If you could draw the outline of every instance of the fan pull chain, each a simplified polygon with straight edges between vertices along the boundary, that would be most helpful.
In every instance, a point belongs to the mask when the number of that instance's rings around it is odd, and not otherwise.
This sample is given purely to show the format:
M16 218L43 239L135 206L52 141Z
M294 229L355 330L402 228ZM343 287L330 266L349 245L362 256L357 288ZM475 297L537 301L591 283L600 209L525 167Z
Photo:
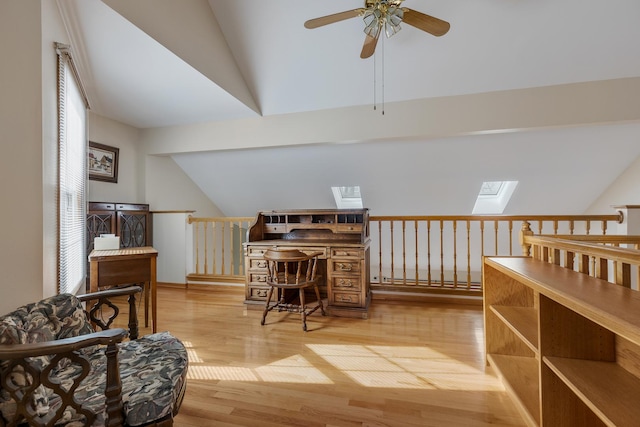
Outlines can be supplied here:
M385 91L385 39L383 36L382 43L382 95L381 93L382 99L382 115L386 114L385 113L385 97L384 99Z
M374 52L373 59L374 66L373 69L373 110L375 111L377 108L377 99L376 95L377 89L377 83L376 79L377 73L377 65L376 56Z

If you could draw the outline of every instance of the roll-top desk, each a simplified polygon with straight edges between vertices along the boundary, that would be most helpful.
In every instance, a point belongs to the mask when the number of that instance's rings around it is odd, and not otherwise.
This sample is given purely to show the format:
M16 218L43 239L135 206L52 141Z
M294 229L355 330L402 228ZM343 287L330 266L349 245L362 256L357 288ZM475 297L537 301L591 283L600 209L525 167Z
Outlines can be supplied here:
M369 218L367 209L339 210L302 210L268 211L259 212L247 232L247 240L244 244L246 280L245 291L245 304L262 306L265 302L268 289L266 282L266 263L262 255L267 249L280 247L295 248L307 253L318 251L322 253L319 257L322 278L320 284L321 295L327 298L327 313L336 316L367 318L371 298L369 286L370 281L369 254L370 239L369 234Z

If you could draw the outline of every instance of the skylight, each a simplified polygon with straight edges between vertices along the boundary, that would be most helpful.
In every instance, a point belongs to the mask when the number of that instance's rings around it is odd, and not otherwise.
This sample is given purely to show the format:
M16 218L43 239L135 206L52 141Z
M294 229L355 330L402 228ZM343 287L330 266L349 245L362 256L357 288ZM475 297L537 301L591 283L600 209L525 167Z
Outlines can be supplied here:
M332 187L332 190L336 204L338 209L358 209L363 208L363 205L359 186L342 186L340 187Z
M489 181L483 183L481 187L472 212L474 214L502 214L514 192L519 181Z

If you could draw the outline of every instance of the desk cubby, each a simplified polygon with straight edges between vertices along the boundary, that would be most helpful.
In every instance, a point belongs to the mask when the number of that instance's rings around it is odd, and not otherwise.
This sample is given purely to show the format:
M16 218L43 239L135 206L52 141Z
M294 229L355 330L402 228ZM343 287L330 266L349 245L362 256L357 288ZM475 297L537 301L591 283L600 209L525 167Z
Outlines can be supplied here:
M640 422L640 406L637 401L640 394L640 293L632 290L555 265L524 257L486 257L483 271L486 355L488 363L494 368L520 410L527 424L534 426L634 426Z

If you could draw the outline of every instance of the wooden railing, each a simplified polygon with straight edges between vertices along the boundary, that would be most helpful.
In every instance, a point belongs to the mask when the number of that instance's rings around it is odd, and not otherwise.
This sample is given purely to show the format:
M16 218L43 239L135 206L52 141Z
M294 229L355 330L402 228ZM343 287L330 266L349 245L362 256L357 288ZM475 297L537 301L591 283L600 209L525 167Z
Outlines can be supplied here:
M521 232L530 233L606 235L611 227L621 221L620 215L564 216L541 215L521 216L501 216L470 215L466 216L423 216L409 217L375 216L370 217L371 240L371 285L374 290L413 292L438 292L481 295L481 272L483 256L496 255L510 256L523 254L520 239Z
M495 216L470 215L466 216L370 216L371 247L370 251L371 269L370 273L372 289L380 291L420 293L454 293L458 295L481 295L481 272L483 255L523 255L520 234L535 234L605 236L616 232L616 224L621 221L619 215L562 216L545 215ZM194 263L188 281L235 282L244 282L245 269L242 244L246 238L246 231L254 217L226 217L222 218L190 218L188 222L194 226Z
M601 236L567 235L550 236L525 234L522 238L524 250L534 258L548 262L604 280L637 290L640 282L640 236Z
M194 264L191 271L187 276L187 281L222 282L245 282L245 270L242 244L246 241L246 232L254 217L217 217L203 218L189 217L188 223L193 225L194 257Z

